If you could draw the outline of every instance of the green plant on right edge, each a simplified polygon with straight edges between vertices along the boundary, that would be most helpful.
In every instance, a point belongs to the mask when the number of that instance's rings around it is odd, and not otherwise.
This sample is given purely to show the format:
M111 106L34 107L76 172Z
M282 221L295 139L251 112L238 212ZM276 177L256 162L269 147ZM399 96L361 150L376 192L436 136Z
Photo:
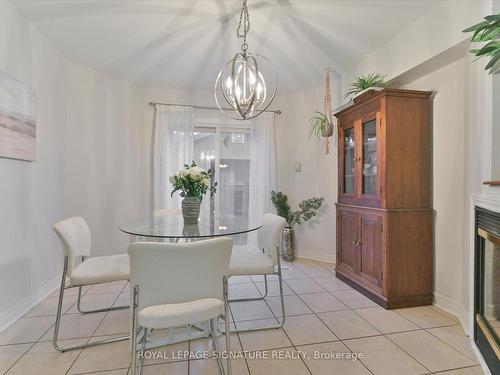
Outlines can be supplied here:
M469 51L479 58L484 57L488 57L491 59L485 67L485 70L489 70L489 74L495 74L500 72L500 14L495 15L491 15L484 17L484 21L481 22L466 29L462 32L473 32L473 35L471 39L472 42L487 43L478 49L473 49Z
M315 197L304 200L299 203L299 209L295 211L292 211L288 202L288 197L281 192L271 191L271 200L277 211L278 216L285 218L287 227L292 228L296 224L300 224L309 220L317 214L317 211L321 206L324 200L324 197Z
M367 75L362 75L358 76L352 84L350 88L345 92L344 98L347 98L352 95L355 95L371 87L386 87L387 85L384 79L386 77L376 73L371 73Z

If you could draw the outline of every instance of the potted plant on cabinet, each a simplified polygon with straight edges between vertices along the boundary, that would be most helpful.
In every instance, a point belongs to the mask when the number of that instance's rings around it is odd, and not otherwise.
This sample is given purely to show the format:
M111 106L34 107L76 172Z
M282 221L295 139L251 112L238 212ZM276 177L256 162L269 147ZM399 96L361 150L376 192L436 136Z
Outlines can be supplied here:
M345 92L344 98L352 97L352 101L356 102L364 100L365 94L370 97L375 91L379 91L387 86L383 76L377 73L371 73L367 75L362 75L358 76L352 84L350 88Z
M171 194L172 197L175 192L180 191L180 196L184 198L182 201L182 212L185 224L197 224L199 216L200 208L203 197L209 189L213 195L216 191L217 182L211 183L214 174L212 169L206 171L201 168L193 161L191 165L185 164L185 168L169 178L169 180L173 187Z
M298 204L299 210L292 211L288 202L288 197L281 192L271 191L271 200L276 209L278 215L286 219L286 225L283 231L281 239L281 252L282 258L286 261L293 261L295 258L295 232L293 228L295 224L301 224L316 216L318 210L321 206L324 200L324 197L315 197L304 200Z

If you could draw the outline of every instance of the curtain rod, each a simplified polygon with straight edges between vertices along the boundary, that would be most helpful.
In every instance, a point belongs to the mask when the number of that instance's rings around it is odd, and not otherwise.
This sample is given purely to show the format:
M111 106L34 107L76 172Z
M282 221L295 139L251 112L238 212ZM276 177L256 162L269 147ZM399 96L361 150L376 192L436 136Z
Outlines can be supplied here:
M217 107L213 106L211 106L191 105L185 104L163 103L159 102L150 102L149 105L153 106L157 105L174 106L178 106L193 107L194 109L211 110L221 110ZM280 110L264 110L264 112L271 112L279 115L283 112ZM223 108L226 110L233 110L230 108Z

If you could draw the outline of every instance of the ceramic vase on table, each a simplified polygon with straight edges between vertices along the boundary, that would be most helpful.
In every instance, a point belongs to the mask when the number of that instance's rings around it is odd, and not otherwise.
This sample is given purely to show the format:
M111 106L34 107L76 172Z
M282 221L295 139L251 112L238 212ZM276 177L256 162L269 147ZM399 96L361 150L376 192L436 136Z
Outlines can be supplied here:
M282 232L281 241L281 253L282 259L288 262L291 262L295 260L296 253L295 244L295 232L293 228L289 227L285 227Z
M185 197L182 201L182 212L185 224L197 224L199 216L201 203L200 199L196 197Z

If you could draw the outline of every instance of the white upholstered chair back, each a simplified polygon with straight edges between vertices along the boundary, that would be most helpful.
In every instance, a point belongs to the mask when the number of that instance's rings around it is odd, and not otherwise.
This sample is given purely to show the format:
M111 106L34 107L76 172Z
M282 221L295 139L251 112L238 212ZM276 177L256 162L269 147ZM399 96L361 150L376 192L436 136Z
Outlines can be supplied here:
M261 224L263 226L258 230L257 235L258 244L259 248L264 250L265 254L272 258L273 263L276 267L278 261L278 257L277 250L280 244L281 234L283 229L285 225L285 219L279 216L272 214L268 213L263 216Z
M53 225L54 230L62 242L63 254L68 257L68 276L70 276L73 268L77 260L78 260L83 256L90 256L91 252L91 232L85 220L81 217L72 217L61 221Z
M225 237L216 239L184 243L134 243L129 246L128 251L130 259L131 273L130 278L131 288L139 286L139 296L138 307L139 311L145 307L163 304L181 303L206 298L217 298L223 301L223 277L229 273L229 265L233 243L232 238Z

